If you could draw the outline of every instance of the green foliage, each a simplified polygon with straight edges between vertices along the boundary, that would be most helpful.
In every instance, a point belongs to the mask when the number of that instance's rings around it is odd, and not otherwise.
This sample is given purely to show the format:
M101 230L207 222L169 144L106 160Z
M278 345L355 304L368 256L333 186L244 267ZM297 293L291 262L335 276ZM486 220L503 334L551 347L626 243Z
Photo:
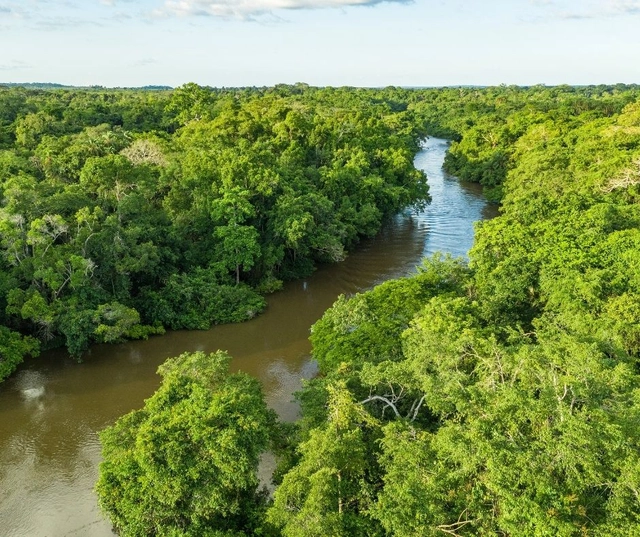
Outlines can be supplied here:
M245 374L229 374L230 357L222 352L208 355L198 352L170 359L158 369L164 380L157 392L147 400L143 409L129 413L101 433L104 461L100 467L100 476L96 488L101 506L121 535L135 536L156 535L249 535L257 528L264 505L264 496L258 490L257 466L260 454L267 448L275 417L265 404L258 381Z
M65 313L61 318L59 324L59 329L65 339L65 345L68 351L72 356L79 357L86 351L90 344L95 333L95 326L94 317L96 313L92 310L78 310L74 309Z
M172 91L34 90L0 88L0 189L3 200L0 210L1 252L13 290L3 287L0 305L8 304L6 324L37 337L48 346L64 342L71 354L80 355L93 341L110 342L142 334L136 315L150 327L207 328L213 323L245 320L264 309L264 302L252 289L269 292L286 280L310 273L317 262L338 262L361 237L374 235L387 217L407 205L424 203L429 194L423 174L412 167L420 136L424 134L401 103L390 106L370 91L318 89L302 86L290 89L213 90L190 83ZM117 304L119 321L103 322L102 314Z
M431 261L432 280L421 281L422 275L385 284L352 298L341 297L314 327L311 341L323 375L307 384L301 396L303 414L298 433L298 459L290 458L272 512L283 531L293 533L311 519L305 501L311 497L315 512L332 513L336 495L314 493L312 476L325 467L310 455L310 445L329 462L332 454L349 445L355 462L365 459L374 471L359 480L367 508L352 514L353 528L376 528L390 535L634 535L640 533L640 511L637 503L640 405L639 348L640 228L638 163L640 152L637 88L507 88L428 90L404 97L431 128L456 134L446 168L503 196L502 216L478 226L468 269ZM355 446L333 436L331 453L318 439L331 430L334 386L339 384L364 423L375 423L376 435ZM340 534L339 525L325 532Z
M0 380L3 380L12 373L23 360L26 355L36 356L39 351L38 341L30 337L23 337L19 334L3 326L0 326Z
M198 269L193 274L180 274L172 275L165 286L159 291L144 291L140 301L141 307L148 318L159 322L172 329L208 329L213 324L241 322L252 318L266 308L266 301L246 285L235 285L221 284L215 271Z
M140 318L139 313L134 309L126 307L116 302L99 306L93 316L92 320L96 327L94 331L98 341L105 342L114 342L121 341L123 336L139 324Z
M74 354L94 341L116 341L170 328L207 328L213 323L248 319L265 307L255 288L269 290L285 279L308 273L317 262L339 261L360 238L375 235L385 218L408 205L422 206L428 198L425 178L411 163L426 133L447 134L453 141L444 167L464 180L480 182L491 197L502 200L501 216L478 227L469 265L450 259L430 259L415 274L350 298L341 297L314 327L311 338L322 375L307 384L300 397L304 414L298 425L279 430L280 481L269 510L257 491L256 465L275 427L254 379L229 373L226 355L186 354L162 367L163 385L141 410L127 415L102 434L105 458L98 487L101 505L124 535L211 535L280 532L284 535L634 535L640 533L640 427L640 113L636 86L452 88L430 90L317 88L301 85L241 90L214 90L189 84L169 93L0 90L0 212L2 316L0 376L8 374L36 343L15 331L32 334L47 344L63 339Z
M343 364L349 367L358 369L365 363L377 363L388 360L397 361L403 357L400 339L402 333L425 302L436 294L444 294L461 291L467 271L461 260L437 257L425 260L415 276L386 282L368 292L348 298L342 295L313 327L310 339L314 349L314 356L324 373L337 369Z
M502 186L509 172L519 160L515 143L537 129L560 126L601 119L608 121L637 98L637 86L624 86L617 88L602 86L593 86L581 88L565 86L552 87L536 86L526 88L511 86L483 88L453 88L418 91L404 98L410 101L409 110L425 122L429 133L454 140L445 161L445 170L463 180L477 182L483 185L488 196L496 200L502 199L504 191ZM555 162L562 161L554 155Z
M616 500L608 489L625 475L620 469L637 456L638 438L630 424L636 420L638 409L635 399L639 382L630 364L611 361L593 344L577 342L569 335L538 333L536 343L514 333L504 345L474 326L473 316L456 326L464 317L455 306L444 303L436 309L427 308L407 335L407 355L413 372L422 379L427 406L439 417L438 428L423 431L421 440L401 432L407 454L391 435L385 443L384 463L391 475L380 498L379 515L386 528L399 534L434 533L439 529L459 527L460 533L501 532L531 535L573 535L578 528L598 531L606 524ZM410 467L409 482L422 483L419 489L432 507L419 508L420 520L406 517L405 479L398 480L398 473ZM635 522L625 526L633 534ZM407 455L416 463L407 465Z
M376 466L375 460L368 451L368 446L376 440L376 424L359 405L354 402L343 386L337 385L329 389L328 417L326 425L311 431L308 439L299 446L300 461L286 475L275 493L273 506L269 510L267 519L280 529L285 537L337 535L372 535L381 534L380 529L374 521L365 516L373 493L372 484Z

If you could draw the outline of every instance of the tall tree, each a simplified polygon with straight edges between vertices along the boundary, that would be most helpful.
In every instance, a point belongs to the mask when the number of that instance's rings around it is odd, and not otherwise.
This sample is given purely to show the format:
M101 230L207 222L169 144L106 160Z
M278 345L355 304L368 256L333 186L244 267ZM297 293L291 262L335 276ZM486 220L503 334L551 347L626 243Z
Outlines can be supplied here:
M265 498L258 490L257 466L260 455L267 448L275 418L273 411L267 409L258 381L245 374L229 374L230 357L222 352L207 355L201 351L169 360L158 369L164 380L157 392L147 400L143 409L128 414L101 433L104 461L100 467L100 476L96 488L101 506L121 534L128 536L165 535L219 535L252 534L259 524Z

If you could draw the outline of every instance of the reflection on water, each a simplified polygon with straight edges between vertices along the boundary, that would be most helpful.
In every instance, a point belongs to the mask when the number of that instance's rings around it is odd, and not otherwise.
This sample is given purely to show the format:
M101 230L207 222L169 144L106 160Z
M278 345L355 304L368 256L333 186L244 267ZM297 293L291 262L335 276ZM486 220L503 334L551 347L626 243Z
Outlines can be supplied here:
M488 204L481 194L481 186L473 183L462 183L442 171L443 154L446 150L447 144L446 140L430 139L425 150L418 155L415 160L416 167L427 171L431 195L433 200L429 208L418 217L426 225L428 232L424 245L424 254L429 255L438 251L450 253L455 256L466 256L473 243L473 223L480 220L489 219L497 215L497 206Z
M433 202L426 210L418 215L408 211L395 217L378 236L365 242L341 264L321 267L308 279L287 284L283 290L269 297L268 310L262 315L244 324L220 326L203 332L178 331L145 341L130 342L120 345L93 347L80 366L62 351L50 352L31 362L0 387L0 527L4 536L112 536L110 525L100 516L93 491L100 455L97 432L123 414L140 407L159 385L156 369L166 358L185 352L227 350L234 358L231 368L253 374L263 383L268 403L285 420L295 420L298 410L290 395L301 387L301 378L311 378L316 371L314 362L310 359L309 328L341 293L356 293L388 279L411 273L423 256L439 251L465 256L473 242L473 221L495 216L495 208L486 204L475 185L464 185L443 174L441 167L446 147L445 140L430 139L416 159L416 165L427 172ZM263 469L263 481L271 460L267 457Z

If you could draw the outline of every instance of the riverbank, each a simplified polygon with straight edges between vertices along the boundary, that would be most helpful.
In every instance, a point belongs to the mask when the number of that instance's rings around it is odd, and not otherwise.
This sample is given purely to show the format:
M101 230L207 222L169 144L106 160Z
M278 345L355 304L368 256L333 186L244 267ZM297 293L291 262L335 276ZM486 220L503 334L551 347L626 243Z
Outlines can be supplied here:
M57 351L31 361L3 385L0 395L0 492L0 523L7 536L111 536L111 529L98 510L93 492L100 455L97 432L123 414L139 407L160 385L155 370L166 358L188 351L225 349L235 358L231 367L255 375L263 384L268 403L283 419L294 420L297 414L297 406L291 402L291 394L299 388L301 379L314 375L315 365L310 356L309 328L340 294L352 294L369 288L383 281L410 273L423 257L437 251L447 251L455 255L464 255L473 242L473 222L496 215L496 207L485 202L478 185L463 184L443 173L441 168L447 146L446 140L431 138L415 159L416 167L426 170L433 202L420 214L406 212L395 217L375 238L365 241L341 263L321 267L309 278L287 284L284 289L270 296L267 312L243 324L217 326L207 331L178 331L144 341L94 346L80 365L63 352Z

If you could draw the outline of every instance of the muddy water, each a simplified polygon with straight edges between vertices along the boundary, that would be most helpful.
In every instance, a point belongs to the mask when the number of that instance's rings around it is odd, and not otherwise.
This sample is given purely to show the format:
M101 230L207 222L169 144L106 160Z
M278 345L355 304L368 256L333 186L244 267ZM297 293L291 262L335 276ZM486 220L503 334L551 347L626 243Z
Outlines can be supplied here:
M238 325L227 325L200 332L182 331L140 342L94 347L80 366L61 352L50 353L30 362L0 387L0 534L7 536L51 537L66 536L112 536L111 528L98 511L93 491L100 455L97 432L128 411L140 407L159 385L156 369L166 358L188 351L225 349L234 357L232 367L255 375L263 383L269 404L285 419L295 419L297 409L290 395L300 387L301 378L312 376L315 370L308 341L309 328L341 293L355 293L388 279L410 273L424 256L439 251L465 256L473 241L473 222L495 216L496 208L486 203L476 185L464 185L442 173L441 167L446 149L445 140L429 139L416 160L416 166L426 170L433 202L423 213L417 214L408 211L396 217L376 238L364 243L342 263L321 268L308 279L291 283L270 298L267 312L252 321Z

